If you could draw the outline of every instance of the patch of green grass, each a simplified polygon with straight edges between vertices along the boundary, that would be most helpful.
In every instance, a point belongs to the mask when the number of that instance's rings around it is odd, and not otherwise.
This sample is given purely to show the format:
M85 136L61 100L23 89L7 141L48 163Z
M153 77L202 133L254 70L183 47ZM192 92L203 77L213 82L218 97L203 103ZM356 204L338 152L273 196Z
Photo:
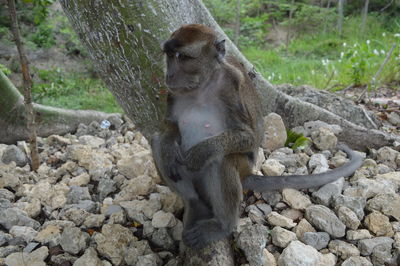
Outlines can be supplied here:
M398 44L389 61L376 81L376 85L390 84L394 88L399 88L400 84L400 19L395 20L391 23L386 23L380 18L370 14L365 33L361 34L359 29L360 21L359 17L346 18L344 25L344 32L341 38L335 31L304 34L294 39L287 48L283 46L270 50L263 50L257 47L248 47L242 50L244 54L264 76L268 80L273 84L288 83L299 85L307 84L320 89L330 88L341 89L350 85L362 86L370 83L384 60L393 44Z
M51 70L38 70L39 78L43 81L35 83L32 92L34 101L41 104L64 108L71 109L86 109L97 110L111 113L116 112L122 113L123 112L113 96L101 80L86 77L79 73L64 74L58 69Z

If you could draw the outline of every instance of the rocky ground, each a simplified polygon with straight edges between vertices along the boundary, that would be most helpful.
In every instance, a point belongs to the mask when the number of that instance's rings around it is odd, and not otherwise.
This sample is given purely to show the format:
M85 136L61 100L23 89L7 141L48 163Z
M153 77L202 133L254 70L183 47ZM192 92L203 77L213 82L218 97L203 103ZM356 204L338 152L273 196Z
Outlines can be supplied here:
M132 124L110 116L111 127L105 129L95 122L87 127L82 125L74 135L54 136L39 140L39 148L42 164L37 172L31 172L26 154L27 146L23 141L16 146L0 144L0 263L11 266L34 265L177 265L181 239L183 206L181 200L162 183L156 172L148 143ZM397 265L400 249L400 153L397 147L384 147L361 154L365 159L362 167L349 179L341 179L317 189L302 190L285 189L281 192L247 193L244 197L240 222L234 237L237 264L262 265L352 265ZM312 139L313 146L299 152L288 148L281 148L286 138L281 121L277 115L271 114L267 120L267 138L254 171L271 175L319 173L339 166L347 161L345 153L335 150L337 140L335 135L342 129L338 126L321 122L310 122L296 129Z

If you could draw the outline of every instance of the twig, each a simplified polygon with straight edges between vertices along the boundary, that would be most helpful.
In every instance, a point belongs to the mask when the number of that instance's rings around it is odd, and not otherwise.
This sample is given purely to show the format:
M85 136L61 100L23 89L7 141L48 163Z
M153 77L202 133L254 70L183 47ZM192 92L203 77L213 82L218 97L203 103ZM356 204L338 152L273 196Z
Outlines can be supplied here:
M391 0L386 6L382 8L379 12L382 12L392 5L392 4L394 1L395 0Z
M327 88L333 77L335 73L335 69L334 69L331 74L326 84L323 89L324 90Z
M376 80L382 71L384 67L388 62L396 46L396 43L394 43L388 53L385 59L382 63L378 70L371 80L372 81L368 84L367 84L366 88L360 96L357 101L358 102L360 102L364 97L368 90L371 84L371 88L373 86L375 86Z
M23 78L24 98L27 117L27 127L29 134L30 151L32 170L36 171L39 167L40 163L37 147L37 137L34 114L31 95L32 80L29 71L28 61L25 53L19 29L18 22L15 5L15 0L8 0L8 4L10 17L11 21L11 26L14 37L15 42L18 50Z
M378 127L371 118L367 112L364 108L361 108L363 112L363 113L367 119L375 129L378 129Z

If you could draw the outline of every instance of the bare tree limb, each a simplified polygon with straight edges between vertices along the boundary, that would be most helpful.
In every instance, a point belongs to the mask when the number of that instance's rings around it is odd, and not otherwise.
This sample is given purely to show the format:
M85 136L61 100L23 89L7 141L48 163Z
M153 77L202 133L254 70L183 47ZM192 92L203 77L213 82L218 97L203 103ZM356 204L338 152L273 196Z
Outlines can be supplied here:
M33 110L32 99L31 94L32 82L31 77L29 71L29 67L28 62L20 35L18 20L16 12L15 4L15 0L8 0L9 11L11 22L11 26L14 37L15 42L18 50L21 66L23 78L24 98L27 117L27 127L29 134L31 165L32 169L35 171L39 168L40 162L37 147L37 138L35 122L35 118Z

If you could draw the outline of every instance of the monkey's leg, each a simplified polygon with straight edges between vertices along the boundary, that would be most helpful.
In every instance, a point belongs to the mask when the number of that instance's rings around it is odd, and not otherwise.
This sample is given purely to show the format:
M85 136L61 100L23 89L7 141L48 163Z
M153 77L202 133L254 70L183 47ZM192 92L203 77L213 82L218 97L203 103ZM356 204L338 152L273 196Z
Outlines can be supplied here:
M185 206L184 223L185 228L192 225L197 221L203 219L208 219L212 217L212 213L211 208L206 205L199 197L193 185L193 173L187 171L185 167L180 165L176 165L174 149L178 148L174 140L163 135L156 134L152 139L151 143L154 161L159 173L163 179L171 189L182 197ZM172 173L175 176L171 176Z
M239 206L242 199L242 190L238 170L233 166L232 161L226 157L222 162L206 165L209 169L206 175L202 176L202 191L199 191L200 196L204 194L212 209L213 217L209 219L202 219L195 222L193 226L184 229L183 235L183 239L186 244L195 248L201 248L212 242L225 238L236 228L239 211Z

